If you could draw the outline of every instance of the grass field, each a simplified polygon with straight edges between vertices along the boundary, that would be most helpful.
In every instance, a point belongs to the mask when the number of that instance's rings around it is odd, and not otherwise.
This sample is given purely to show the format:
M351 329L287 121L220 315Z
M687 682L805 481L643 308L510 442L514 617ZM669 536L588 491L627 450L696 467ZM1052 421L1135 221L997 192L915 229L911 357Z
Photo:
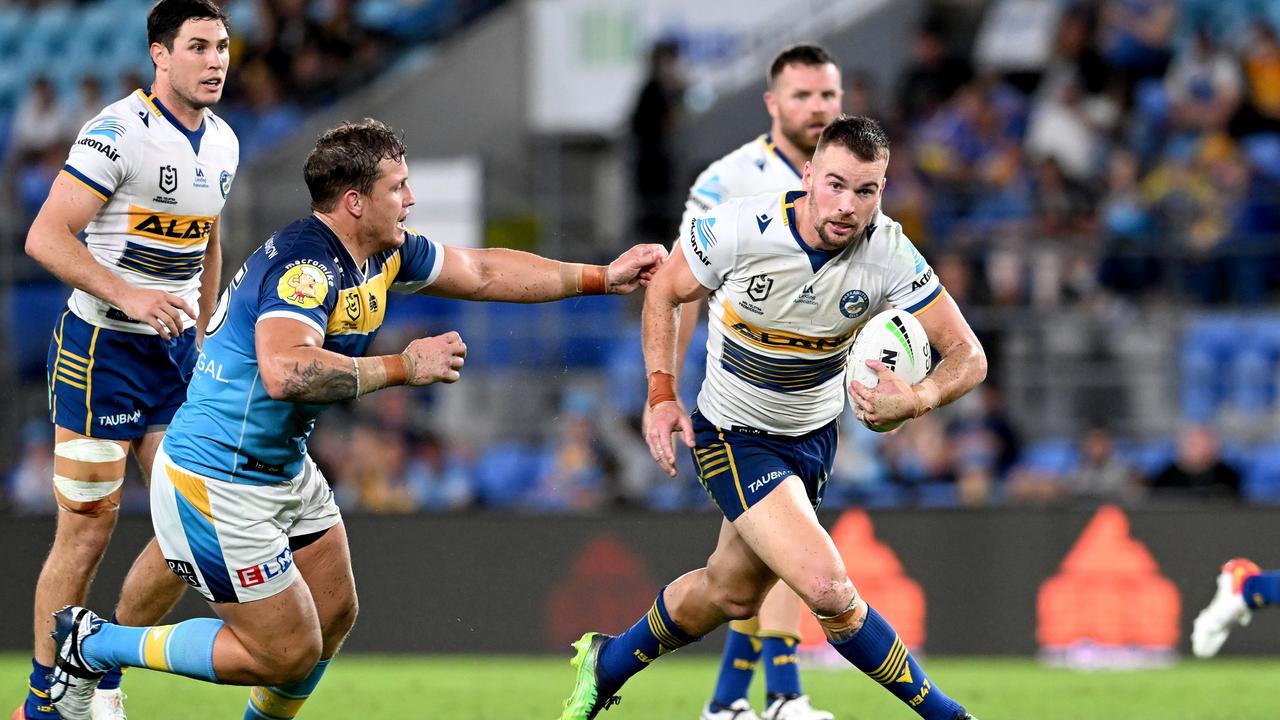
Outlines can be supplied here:
M1280 659L1185 662L1171 669L1114 673L1084 673L1044 668L1028 660L932 658L925 664L938 684L985 720L1246 720L1280 717ZM565 658L369 656L351 655L339 657L300 716L308 720L368 718L475 720L554 720L569 689L573 674ZM713 659L671 657L636 677L625 689L623 703L601 715L603 720L695 720L712 684L716 666ZM129 715L134 720L228 720L241 718L246 689L217 686L135 669L126 675ZM907 720L916 717L871 681L850 670L806 670L804 677L816 705L835 711L839 720ZM19 681L30 671L29 660L16 654L0 655L0 690L16 700L25 688ZM763 692L757 678L753 701Z

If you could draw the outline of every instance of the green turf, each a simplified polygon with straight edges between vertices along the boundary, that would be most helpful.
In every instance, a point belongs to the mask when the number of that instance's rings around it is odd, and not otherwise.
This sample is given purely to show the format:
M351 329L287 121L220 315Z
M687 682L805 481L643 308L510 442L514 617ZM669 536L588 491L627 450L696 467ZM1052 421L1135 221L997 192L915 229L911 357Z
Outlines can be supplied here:
M1113 673L1084 673L1044 668L1028 660L929 658L927 668L938 685L963 702L983 720L1245 720L1280 717L1280 659L1185 661L1172 669ZM565 658L340 656L300 716L308 720L366 718L415 718L473 720L554 720L574 676ZM704 657L672 657L636 677L625 689L623 703L601 715L603 720L695 720L714 680L715 660ZM131 670L125 678L131 719L233 720L240 718L246 692L243 688L221 687L143 670ZM851 670L806 670L803 678L816 706L832 709L840 720L909 720L915 716L875 684ZM0 689L16 703L30 667L25 657L0 654ZM762 690L758 679L752 695L758 707Z

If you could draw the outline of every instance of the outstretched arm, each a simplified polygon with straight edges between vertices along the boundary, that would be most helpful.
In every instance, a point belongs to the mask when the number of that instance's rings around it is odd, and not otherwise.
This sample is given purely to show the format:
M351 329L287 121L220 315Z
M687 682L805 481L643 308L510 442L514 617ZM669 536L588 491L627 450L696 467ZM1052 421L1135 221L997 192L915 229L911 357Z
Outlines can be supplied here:
M414 340L399 354L355 358L323 348L323 337L310 325L299 320L276 316L260 320L255 331L256 354L264 387L272 399L301 403L330 403L350 400L386 387L397 385L421 386L437 382L457 382L467 353L466 346L456 332Z
M459 299L529 303L544 302L585 294L626 294L648 284L654 272L666 257L666 249L656 244L634 246L608 266L586 265L561 262L530 253L506 249L471 249L446 246L444 260L438 278L420 292Z
M683 251L678 247L669 260L658 272L646 293L642 319L642 340L649 391L647 403L651 414L646 436L652 456L667 473L674 476L676 471L672 433L679 430L685 444L691 447L693 442L692 426L675 393L675 379L677 375L677 326L682 305L705 298L711 291L697 280L684 257Z

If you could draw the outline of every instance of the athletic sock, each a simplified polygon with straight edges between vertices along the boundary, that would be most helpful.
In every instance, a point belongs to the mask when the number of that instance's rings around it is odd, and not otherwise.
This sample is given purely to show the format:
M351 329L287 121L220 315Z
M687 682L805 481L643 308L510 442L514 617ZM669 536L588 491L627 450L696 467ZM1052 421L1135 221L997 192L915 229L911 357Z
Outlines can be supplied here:
M319 661L310 673L301 681L285 685L265 687L259 686L253 688L243 716L243 720L289 720L295 717L320 681L332 658Z
M762 646L760 640L751 635L741 632L729 627L716 684L711 703L713 710L727 707L737 700L745 698L755 669L761 656Z
M217 679L213 666L213 649L215 636L223 626L223 621L209 618L199 618L172 625L148 627L129 627L106 623L95 633L84 638L80 652L93 667L104 668L129 666L142 667L216 683Z
M1267 571L1244 579L1242 586L1242 595L1247 606L1252 609L1259 609L1280 602L1280 571Z
M850 638L842 642L831 642L832 646L856 667L878 682L926 720L954 720L964 709L948 697L930 681L919 664L908 651L895 631L874 608L868 607L867 617L862 627Z
M763 650L761 658L764 668L766 683L766 695L770 700L777 696L792 697L802 694L796 651L798 641L794 636L766 635L761 638Z
M60 720L60 716L49 701L49 676L54 668L42 665L32 658L32 671L29 677L29 685L28 694L24 702L23 708L26 720Z
M123 668L112 668L100 678L97 688L105 691L118 689L121 683L124 670ZM119 624L117 616L114 612L109 622L113 624Z
M698 639L686 633L671 619L663 599L664 588L659 593L652 608L627 631L606 643L599 653L597 664L599 688L599 696L606 697L613 694L631 677L659 657L694 642Z

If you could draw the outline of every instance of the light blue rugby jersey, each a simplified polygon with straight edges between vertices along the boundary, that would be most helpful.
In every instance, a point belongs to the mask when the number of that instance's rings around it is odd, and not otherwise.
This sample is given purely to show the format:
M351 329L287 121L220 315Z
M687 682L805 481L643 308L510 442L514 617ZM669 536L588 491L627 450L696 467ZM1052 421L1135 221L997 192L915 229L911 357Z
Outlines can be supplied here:
M345 247L328 226L313 216L288 224L248 258L221 296L184 402L169 426L162 446L175 463L193 473L235 483L264 484L287 482L301 471L309 433L327 405L296 403L271 399L262 385L255 349L256 322L269 317L288 317L306 322L324 335L324 349L355 357L364 355L385 318L388 289L411 292L432 283L439 274L444 254L441 245L409 231L402 247L370 256L363 271L357 267Z

